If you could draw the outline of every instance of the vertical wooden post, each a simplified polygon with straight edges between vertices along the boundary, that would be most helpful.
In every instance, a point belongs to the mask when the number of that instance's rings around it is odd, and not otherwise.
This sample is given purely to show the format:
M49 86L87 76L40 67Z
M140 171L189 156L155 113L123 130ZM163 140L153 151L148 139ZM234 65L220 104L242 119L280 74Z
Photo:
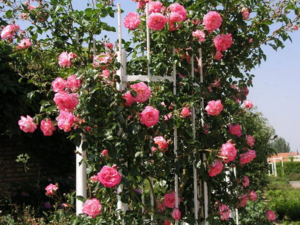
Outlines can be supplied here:
M76 158L76 196L81 196L86 199L87 195L86 188L86 165L83 159L86 158L86 152L82 149L83 141L83 135L81 135L81 141L80 145L76 147L76 153L77 151ZM78 215L82 213L83 202L77 199L76 200L76 215Z

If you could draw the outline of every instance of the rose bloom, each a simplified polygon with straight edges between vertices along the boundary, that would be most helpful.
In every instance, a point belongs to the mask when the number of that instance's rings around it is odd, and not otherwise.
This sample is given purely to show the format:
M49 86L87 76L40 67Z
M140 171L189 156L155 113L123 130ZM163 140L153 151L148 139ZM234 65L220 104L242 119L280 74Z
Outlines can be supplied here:
M52 83L51 85L54 92L57 92L62 91L66 88L67 82L62 78L61 77L57 77Z
M147 25L151 30L158 31L163 29L165 25L168 21L168 20L163 14L159 13L153 13L148 17L147 24Z
M164 225L171 225L171 224L168 220L164 220Z
M193 37L197 37L199 42L200 42L200 43L205 41L205 33L204 32L200 30L195 30L197 31L192 32L192 35Z
M168 19L169 26L169 30L172 31L174 31L180 28L182 26L179 24L176 25L175 23L182 22L183 20L183 18L181 14L177 12L171 12Z
M228 162L234 161L234 160L236 157L237 151L234 146L234 145L230 143L226 143L222 145L220 156L225 157L226 157L228 158L224 159L225 164L226 163L230 163Z
M214 101L213 99L213 101L209 101L208 104L205 109L206 110L208 115L216 116L220 114L223 109L223 104L222 106L221 100Z
M73 92L78 90L81 86L81 80L79 79L77 79L76 75L72 75L68 77L67 80L67 88L71 90Z
M168 145L165 139L161 136L158 136L153 139L155 143L156 144L157 144L159 149L163 150L167 150L168 149Z
M84 203L82 210L83 213L88 215L93 218L94 218L99 215L101 214L102 207L99 200L95 198L88 200Z
M170 114L164 115L164 121L170 120L169 119L172 117L172 113L168 113Z
M219 28L221 26L222 22L222 18L220 14L215 11L210 11L205 15L203 19L203 23L205 27L206 30L210 33L215 30Z
M132 88L136 93L136 97L133 99L137 102L141 103L146 102L149 98L151 94L151 90L149 88L144 82L141 82L130 86L130 88Z
M255 141L254 137L250 135L246 135L246 139L247 143L248 146L253 147L255 143Z
M21 118L18 122L18 124L21 130L26 133L32 133L37 129L37 125L38 124L34 123L33 118L28 115L26 116L28 117L25 117L21 116Z
M249 151L240 155L240 163L243 165L248 163L252 161L256 156L256 151L252 150L247 150Z
M161 12L163 4L162 3L158 1L153 1L155 2L149 2L149 15L152 13L157 13Z
M228 220L230 216L230 210L228 206L223 204L222 203L219 207L220 219L221 221Z
M214 58L219 61L222 59L223 55L220 51L217 51Z
M126 100L125 105L127 106L131 106L134 102L135 104L135 100L131 94L130 91L128 91L121 97Z
M95 55L93 59L93 67L96 68L100 67L101 65L102 63L102 65L111 63L112 59L112 58L109 53L100 53L99 55Z
M122 178L122 177L118 172L117 170L113 168L108 166L104 166L97 175L98 179L103 185L104 186L110 188L110 187L114 187L120 183Z
M105 149L103 151L102 149L101 155L104 157L108 156L108 151L109 150Z
M73 93L69 94L70 93L63 91L59 91L61 92L56 93L53 100L54 100L57 106L60 110L64 110L73 111L78 104L79 102L78 98L78 94L77 93Z
M53 131L57 130L56 129L51 120L47 119L43 120L42 119L40 127L42 131L45 136L51 136L53 135Z
M55 191L57 191L58 187L58 186L51 184L50 184L45 188L46 192L45 194L48 195L54 195Z
M228 126L229 130L229 132L233 135L237 135L235 136L240 137L242 134L241 129L242 131L242 129L241 125L237 123L236 125L229 124Z
M139 25L141 21L140 18L140 17L137 13L133 12L131 12L124 18L124 22L123 23L125 27L131 30L132 30L136 29Z
M250 181L248 176L244 176L242 180L242 183L244 187L245 188L249 186Z
M20 43L18 44L17 49L25 49L31 46L32 43L31 42L29 39L22 39Z
M108 49L113 49L114 45L113 43L108 43L104 46Z
M178 208L174 208L172 214L172 218L175 220L180 220L181 218L181 212Z
M71 61L72 59L77 58L77 55L75 53L69 52L71 53L66 52L62 52L59 56L59 60L58 64L64 68L67 67L71 67Z
M3 29L1 33L1 38L4 39L12 39L16 32L18 32L20 30L20 26L18 25L17 25L11 24L13 25L8 25L5 27Z
M146 106L144 110L141 113L141 123L149 127L153 126L157 124L159 120L159 111L151 106Z
M156 205L158 209L158 212L161 213L165 211L165 207L157 198L156 203Z
M110 71L108 70L102 70L102 74L101 77L105 78L109 78L110 74Z
M245 207L248 201L248 197L246 195L242 195L238 197L239 199L239 207Z
M271 210L268 210L266 213L267 219L270 221L275 221L276 217L275 213Z
M169 8L171 12L176 12L180 14L182 18L181 21L184 21L186 19L187 13L186 9L184 8L185 7L177 3L174 3L170 5Z
M168 208L174 208L175 206L175 193L169 193L164 195L163 205ZM180 205L181 200L178 196L178 205Z
M245 107L250 109L254 106L252 102L253 101L248 100L244 100L244 102L243 103Z
M93 183L98 182L98 178L97 175L94 175L90 177L90 182Z
M61 110L59 115L56 120L57 120L57 124L59 128L65 132L69 132L70 131L72 126L74 123L76 118L72 113L62 110Z
M208 170L210 178L211 177L213 177L219 174L222 170L224 165L223 164L223 163L218 160L215 160L212 165L210 165Z
M231 46L233 42L232 39L232 35L230 34L220 34L222 35L217 35L213 40L215 47L217 51L225 51Z
M241 13L244 20L248 20L250 16L250 13L248 8L242 8Z
M180 112L181 117L185 118L186 117L190 116L191 114L190 109L188 108L182 108L181 113Z
M257 193L253 190L251 190L248 195L250 200L252 201L256 201L257 199Z

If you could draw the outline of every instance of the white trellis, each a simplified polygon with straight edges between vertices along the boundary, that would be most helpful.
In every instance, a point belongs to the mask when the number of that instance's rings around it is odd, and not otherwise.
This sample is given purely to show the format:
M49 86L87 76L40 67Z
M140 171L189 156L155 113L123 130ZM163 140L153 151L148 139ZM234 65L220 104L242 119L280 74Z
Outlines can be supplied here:
M117 58L121 65L120 69L116 72L120 79L120 83L116 86L120 90L124 90L126 86L127 82L135 81L154 82L160 82L166 80L173 83L173 94L176 95L176 64L174 61L172 76L151 76L150 69L150 64L151 60L150 53L150 31L147 26L147 58L148 62L147 75L128 75L126 72L126 52L122 48L121 12L121 7L119 2L118 4L118 40L119 38L118 47ZM76 157L76 196L82 196L86 199L86 165L82 160L85 156L85 151L82 150L82 143L77 148L78 153ZM198 185L199 183L197 175L196 160L193 164L194 206L194 217L196 221L198 219L200 204L198 199L199 193L199 189ZM203 193L204 201L202 209L202 212L204 219L203 225L208 225L207 219L208 217L208 192L207 183L203 181ZM118 195L117 209L120 211L125 211L129 209L126 203L122 203L120 195L123 189L122 184L120 184L117 191ZM175 192L175 208L179 208L178 183L178 175L175 173L175 182L174 186ZM199 57L198 66L200 70L200 82L203 83L202 60L202 53L200 48L199 53ZM195 109L193 106L192 111L192 121L193 137L196 138L195 120L196 122ZM174 153L177 157L177 128L174 126ZM76 211L77 215L82 213L83 202L76 200ZM191 74L194 78L194 54L192 57ZM154 200L153 193L150 193L150 200L152 208L154 207ZM146 18L148 16L149 7L147 3ZM202 98L201 107L204 110L204 101ZM151 221L155 220L153 212L151 215ZM206 157L203 153L203 161L206 162ZM176 220L174 224L178 225L180 221ZM175 54L175 50L173 47L173 57ZM143 204L145 200L144 196L142 196ZM78 165L80 161L82 165ZM195 224L198 225L197 221Z

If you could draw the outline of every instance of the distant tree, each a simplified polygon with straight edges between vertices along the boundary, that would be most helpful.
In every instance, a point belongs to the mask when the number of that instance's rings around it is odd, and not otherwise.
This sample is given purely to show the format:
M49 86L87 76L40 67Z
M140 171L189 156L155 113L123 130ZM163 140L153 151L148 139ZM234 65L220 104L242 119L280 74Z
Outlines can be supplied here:
M290 152L290 146L288 142L283 138L281 137L279 137L277 138L273 141L271 145L274 150L278 153L286 152Z

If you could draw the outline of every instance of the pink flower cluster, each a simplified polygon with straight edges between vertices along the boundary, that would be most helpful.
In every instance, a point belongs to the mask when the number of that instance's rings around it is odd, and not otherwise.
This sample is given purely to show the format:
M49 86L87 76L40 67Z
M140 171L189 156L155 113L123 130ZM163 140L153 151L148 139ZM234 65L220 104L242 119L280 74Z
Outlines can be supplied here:
M45 188L46 192L45 194L50 196L54 195L57 190L58 190L58 186L56 185L50 184Z
M209 101L208 104L205 109L206 110L208 115L216 116L220 114L223 109L223 104L222 106L221 100L214 101L213 99L213 101Z
M254 106L252 102L253 101L248 100L244 100L244 102L243 103L245 107L250 109Z
M276 217L275 213L271 210L268 210L266 213L267 219L270 221L275 221Z
M122 177L118 172L117 170L113 168L108 166L104 166L97 175L97 177L100 183L104 186L109 188L117 186L121 181Z
M222 18L220 14L215 11L210 11L205 15L203 19L203 23L205 27L206 30L210 33L215 30L219 28L221 26L222 22Z
M224 166L223 163L218 160L215 160L212 165L209 166L208 172L210 177L213 177L217 175L222 171Z
M12 39L15 34L20 30L20 26L19 25L11 24L13 25L8 25L5 27L3 29L1 33L1 38L4 39Z
M195 30L197 31L192 32L192 36L197 38L200 43L205 41L205 33L204 32L200 30Z
M242 127L241 125L237 123L236 125L229 124L228 126L229 130L229 132L233 135L237 135L235 136L240 137L242 134L241 129L242 131Z
M152 13L160 13L162 11L163 5L160 1L150 1L149 4L149 15Z
M70 111L70 112L74 111L75 107L77 106L79 102L78 98L78 94L76 93L69 93L65 91L58 91L60 92L56 93L54 99L53 99L57 106L60 110Z
M88 215L93 218L94 218L99 215L101 214L102 206L103 205L101 205L99 200L95 198L91 199L90 199L85 202L83 206L82 211L83 213Z
M172 212L172 218L175 220L180 220L181 218L181 212L178 208L174 208Z
M32 44L30 40L26 38L27 39L22 39L20 43L18 44L17 49L25 49L31 46L31 44Z
M250 13L248 8L242 8L241 13L244 20L248 20L250 16Z
M223 221L228 220L230 216L230 210L228 206L223 204L222 204L218 206L220 207L219 208L220 220Z
M182 109L180 115L182 118L185 118L191 115L190 109L185 107L183 108Z
M76 118L72 113L67 111L61 110L59 115L56 120L57 120L57 124L59 128L65 132L67 132L71 131L71 129L76 120Z
M102 67L102 68L106 67L106 64L108 64L112 62L112 58L110 54L108 53L100 53L99 55L95 55L93 59L93 67L96 68Z
M232 35L230 34L220 34L222 35L217 35L213 40L215 47L218 53L219 52L226 51L232 44L233 43L232 39Z
M59 55L58 64L64 68L67 67L71 67L72 61L72 59L76 59L77 57L77 55L75 53L71 52L69 53L67 52L63 52Z
M147 126L147 127L151 127L157 124L159 120L159 111L151 106L146 106L144 110L141 113L141 123Z
M168 208L175 208L175 193L169 193L164 195L163 205ZM181 200L182 199L178 197L178 205L180 204Z
M121 97L126 100L125 104L126 106L130 106L134 103L137 102L142 103L147 101L151 95L152 92L151 91L147 85L143 82L141 82L130 86L136 94L136 97L134 97L132 96L130 91L128 91Z
M163 136L158 136L153 139L155 144L157 144L159 149L163 151L164 152L168 149L168 145L166 140L165 140Z
M255 143L255 141L254 137L250 135L246 135L246 141L248 146L253 147Z
M174 3L169 6L169 9L171 13L169 15L169 30L173 31L181 27L179 26L181 25L176 26L175 23L182 22L185 20L186 20L187 14L187 12L185 8L181 5L177 3Z
M25 117L21 116L21 120L18 121L18 124L21 130L26 133L32 133L37 129L37 125L38 124L34 123L33 118L28 115L26 116L28 117Z
M239 201L238 206L241 207L245 207L248 201L248 199L247 195L242 195L238 197L239 199Z
M256 151L252 150L248 150L247 152L240 155L240 162L242 165L246 164L250 162L255 158L256 158Z
M151 30L158 31L163 29L165 25L168 21L168 20L163 14L159 13L151 13L153 14L149 15L147 22L147 25Z
M131 30L133 30L137 28L138 28L138 27L140 23L141 22L140 17L137 13L133 12L129 12L129 13L124 19L124 23L123 21L124 27L125 27Z
M251 190L248 194L250 200L252 201L256 201L257 199L257 193L253 190Z
M236 149L232 143L227 143L223 144L221 149L220 156L225 157L224 162L227 163L234 161L234 158L235 160L237 154L237 150Z
M52 122L52 121L48 119L45 119L41 121L41 123L40 127L42 132L43 132L44 136L51 136L53 135L53 131L57 130L56 129L56 128Z
M249 177L248 176L244 176L242 180L242 186L243 184L244 188L247 188L249 186L250 182Z

